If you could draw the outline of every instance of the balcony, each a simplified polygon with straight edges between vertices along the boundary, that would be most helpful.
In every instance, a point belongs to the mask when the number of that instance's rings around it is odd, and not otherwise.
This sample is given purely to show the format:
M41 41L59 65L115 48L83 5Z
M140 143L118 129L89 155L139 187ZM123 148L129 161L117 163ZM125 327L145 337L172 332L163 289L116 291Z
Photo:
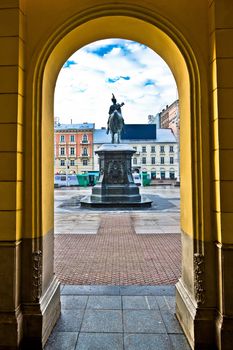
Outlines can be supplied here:
M80 157L83 158L89 158L90 156L90 155L86 153L84 153L80 154Z
M81 139L80 144L89 144L90 143L89 140L82 140Z

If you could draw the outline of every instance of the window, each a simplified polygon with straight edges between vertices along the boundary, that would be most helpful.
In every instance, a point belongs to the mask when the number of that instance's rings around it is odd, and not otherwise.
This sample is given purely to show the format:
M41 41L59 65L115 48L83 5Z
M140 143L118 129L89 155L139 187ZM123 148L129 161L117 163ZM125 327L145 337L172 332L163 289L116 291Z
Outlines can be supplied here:
M160 159L160 163L163 164L164 164L164 157L161 157Z
M70 149L70 155L75 155L75 149L76 148L72 147Z
M155 157L151 157L151 164L155 164Z
M74 135L70 135L70 142L75 142L75 140Z
M61 166L65 166L65 160L60 160L60 164Z
M71 166L75 166L75 160L70 160L70 164Z
M65 149L66 148L62 147L60 149L60 155L65 155Z
M151 177L152 181L154 179L156 179L156 172L151 172Z
M142 164L146 164L146 157L142 157Z
M155 153L155 146L151 146L151 153Z
M87 160L83 160L83 166L87 166L88 165L88 161Z
M163 153L164 153L164 146L160 146L160 152Z
M142 146L142 152L145 153L146 153L146 146Z
M133 164L136 165L137 163L137 158L133 158Z
M160 174L161 179L165 179L165 171L161 171Z
M64 135L60 135L60 142L65 142L65 136Z
M170 179L175 179L175 175L174 171L170 171L169 175Z
M83 143L87 143L88 142L88 138L86 134L84 134L82 140Z
M173 146L170 146L169 150L170 152L174 152L174 150Z
M170 164L174 164L174 158L172 157L170 157Z
M87 148L85 146L83 149L83 155L87 156L88 155L87 150Z

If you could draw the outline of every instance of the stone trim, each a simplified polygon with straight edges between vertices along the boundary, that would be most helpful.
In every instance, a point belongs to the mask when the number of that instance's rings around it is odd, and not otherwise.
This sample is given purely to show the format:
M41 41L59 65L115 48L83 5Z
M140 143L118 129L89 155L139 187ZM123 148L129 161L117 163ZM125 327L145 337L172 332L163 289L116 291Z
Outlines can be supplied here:
M37 250L32 253L32 294L33 300L34 302L38 302L41 296L42 292L42 252L41 250Z
M205 296L204 279L204 255L199 253L195 253L194 256L194 292L197 305L204 304L205 300Z

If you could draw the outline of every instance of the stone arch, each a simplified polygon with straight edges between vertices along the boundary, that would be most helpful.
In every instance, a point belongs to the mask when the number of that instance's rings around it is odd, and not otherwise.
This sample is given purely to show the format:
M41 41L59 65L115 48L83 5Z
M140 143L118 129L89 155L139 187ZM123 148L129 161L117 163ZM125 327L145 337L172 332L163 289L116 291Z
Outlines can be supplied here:
M204 171L209 171L209 161L208 150L202 148L202 139L208 140L210 134L206 130L208 111L206 91L207 78L202 58L195 49L196 45L190 39L186 39L182 33L170 22L157 13L153 13L142 6L115 4L111 5L93 7L70 18L52 33L37 51L32 59L27 88L28 96L32 97L27 107L27 114L32 115L32 124L26 129L26 133L32 135L31 144L32 164L26 159L25 166L26 173L33 178L31 189L30 206L26 195L25 207L32 207L32 210L25 211L25 222L31 221L32 230L38 251L42 251L42 283L41 296L47 290L53 277L52 259L47 260L46 256L51 255L52 238L47 238L53 234L53 171L51 159L53 159L53 138L50 133L53 128L53 99L56 80L59 72L66 59L75 51L85 45L96 40L117 37L138 41L146 45L155 51L166 61L174 76L178 87L180 102L180 113L181 183L181 225L183 240L183 260L182 277L177 286L177 314L191 343L194 339L194 310L202 303L200 293L204 288L195 276L195 254L204 259L205 254L204 239L209 240L210 212L203 209L209 207L209 184L203 175ZM187 260L187 256L191 259L192 264ZM185 301L189 300L190 307ZM185 325L184 319L188 320Z

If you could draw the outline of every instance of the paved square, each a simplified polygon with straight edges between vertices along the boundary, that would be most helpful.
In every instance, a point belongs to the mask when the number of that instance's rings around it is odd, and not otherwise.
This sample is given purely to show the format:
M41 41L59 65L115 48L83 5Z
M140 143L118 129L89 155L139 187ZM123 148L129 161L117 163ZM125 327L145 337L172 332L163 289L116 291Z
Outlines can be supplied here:
M132 215L130 213L101 214L101 218L97 234L96 235L72 234L63 234L55 235L55 272L61 282L65 284L92 285L145 285L174 284L178 281L181 272L180 268L181 264L181 249L180 234L145 234L140 235L135 233Z

